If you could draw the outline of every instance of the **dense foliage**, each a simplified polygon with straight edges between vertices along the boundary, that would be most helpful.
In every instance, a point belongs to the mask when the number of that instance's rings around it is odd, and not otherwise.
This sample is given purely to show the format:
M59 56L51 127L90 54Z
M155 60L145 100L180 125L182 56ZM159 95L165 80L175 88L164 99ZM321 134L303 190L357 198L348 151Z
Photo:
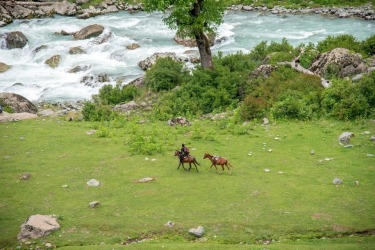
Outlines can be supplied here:
M375 117L375 72L364 76L359 81L353 82L349 79L343 79L337 78L332 68L332 86L326 89L322 87L318 76L302 74L294 70L289 65L280 65L279 62L290 61L302 52L299 60L302 66L308 69L318 55L337 47L344 47L354 52L361 53L364 58L374 56L375 36L370 37L364 41L357 41L352 35L330 36L317 44L302 44L297 47L291 46L285 38L280 43L274 42L260 42L249 54L239 53L224 56L220 53L214 57L214 69L208 70L198 66L189 72L183 68L182 64L171 59L158 59L155 65L146 72L145 85L141 87L136 87L132 85L121 86L117 85L113 87L109 85L104 86L92 102L86 103L83 113L86 120L96 121L112 119L118 115L108 106L140 98L142 92L158 92L157 99L150 114L157 119L165 120L179 115L198 117L204 114L223 112L230 110L237 110L237 119L243 121L262 118L266 116L278 119L295 119L302 120L313 119L326 116L344 120L360 118ZM263 64L271 64L275 69L267 75L254 76L253 71Z

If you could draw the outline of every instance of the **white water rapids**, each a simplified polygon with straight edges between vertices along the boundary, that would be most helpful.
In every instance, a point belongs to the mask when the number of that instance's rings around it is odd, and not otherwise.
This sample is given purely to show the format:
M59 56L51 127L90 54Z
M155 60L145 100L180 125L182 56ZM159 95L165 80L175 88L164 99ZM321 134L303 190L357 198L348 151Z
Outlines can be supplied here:
M175 31L170 30L162 23L162 14L148 14L144 12L132 13L123 11L118 13L103 15L88 19L77 19L73 17L66 17L56 16L52 18L25 20L17 20L13 23L0 29L0 34L12 31L22 31L30 42L22 49L14 49L10 50L0 49L0 62L13 66L4 73L0 73L0 92L13 92L24 96L32 101L74 101L88 99L99 90L104 83L87 86L80 81L85 75L98 75L105 72L109 77L111 85L120 79L125 84L145 73L137 65L139 61L143 60L157 52L174 52L181 57L185 51L192 49L177 44L174 40ZM359 40L363 40L370 36L375 34L375 21L367 21L360 19L341 19L316 15L287 15L283 16L253 12L236 12L228 11L225 16L225 22L218 28L219 37L227 37L225 41L212 47L213 53L220 51L226 54L239 51L248 52L256 45L262 41L281 41L284 37L294 46L304 43L317 43L329 35L351 34ZM105 43L97 45L92 43L93 39L83 40L76 40L71 36L63 36L53 34L62 30L69 32L75 32L91 24L99 24L105 27L102 37L112 32L113 36ZM57 53L62 56L59 66L55 69L51 68L43 62ZM72 55L68 53L69 48L80 46L88 53ZM88 66L89 70L76 73L67 72L77 66ZM127 50L126 46L137 42L141 47L134 50ZM33 51L41 45L47 45L47 48L37 52Z

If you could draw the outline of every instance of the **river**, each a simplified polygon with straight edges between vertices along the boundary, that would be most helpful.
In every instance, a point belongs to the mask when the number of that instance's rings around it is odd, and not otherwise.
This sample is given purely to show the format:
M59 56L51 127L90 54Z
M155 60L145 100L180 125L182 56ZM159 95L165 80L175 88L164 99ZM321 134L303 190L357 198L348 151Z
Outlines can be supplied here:
M56 16L51 18L24 20L16 20L10 25L0 28L0 33L15 31L22 31L30 42L22 49L14 49L10 50L0 49L0 61L13 67L9 70L0 74L0 92L13 92L24 96L32 101L74 101L91 99L92 95L97 93L103 83L94 83L89 86L81 83L82 78L89 75L94 76L104 73L108 75L111 84L118 82L125 84L145 73L137 66L138 62L150 56L156 52L174 52L182 57L184 52L191 49L177 44L173 39L175 31L170 30L162 23L162 15L158 13L150 14L143 12L131 13L124 11L116 13L98 16L88 19L77 19L73 17ZM218 29L219 37L227 37L223 42L212 47L213 53L223 52L223 54L235 53L239 51L248 52L256 45L262 41L281 41L284 37L294 46L310 42L317 43L330 35L351 34L359 40L363 40L370 36L375 34L375 21L351 18L343 19L318 15L273 15L269 13L227 11L224 22ZM54 34L63 30L70 32L75 32L91 24L99 24L105 27L102 37L112 33L112 37L106 42L98 45L93 43L93 39L85 40L75 40L70 36L63 36ZM62 56L59 66L53 69L45 64L45 60L57 54ZM84 48L87 54L73 55L68 53L69 48L79 46ZM86 66L88 70L76 73L67 72L77 66ZM134 50L127 50L126 46L133 43L138 43L141 47ZM47 45L46 49L34 52L40 45ZM0 41L1 46L5 41Z

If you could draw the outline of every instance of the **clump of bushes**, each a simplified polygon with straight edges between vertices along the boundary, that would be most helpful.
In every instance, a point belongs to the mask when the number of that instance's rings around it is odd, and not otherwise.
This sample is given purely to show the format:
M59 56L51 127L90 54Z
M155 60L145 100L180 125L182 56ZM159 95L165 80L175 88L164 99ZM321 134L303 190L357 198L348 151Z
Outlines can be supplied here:
M153 67L146 72L145 86L141 87L132 86L108 85L103 87L92 101L85 104L83 111L85 120L98 121L114 119L119 115L112 110L111 106L119 103L141 98L146 89L158 95L152 110L149 114L149 118L164 120L177 116L198 117L204 114L237 109L236 117L243 121L270 116L279 119L297 119L302 120L318 118L322 116L333 117L339 119L352 119L369 117L375 115L375 73L363 77L359 82L353 83L349 80L338 79L337 71L334 67L327 69L327 77L333 80L332 86L324 90L319 77L300 73L287 66L281 66L277 62L289 61L298 55L303 48L304 52L299 59L300 63L306 68L310 66L318 54L339 47L345 47L355 52L359 52L368 56L374 54L375 36L370 37L364 41L360 42L350 35L341 35L336 37L329 37L315 45L311 43L293 48L285 38L280 43L272 42L268 46L267 42L261 42L249 54L239 53L223 56L222 52L213 58L214 69L208 70L198 67L188 72L182 64L169 58L159 59ZM262 76L254 78L251 72L264 62L278 65L277 69L267 77ZM146 144L151 145L151 141Z
M145 81L146 85L152 89L153 91L157 91L170 90L179 85L183 82L187 75L187 71L184 68L181 62L175 62L172 58L166 57L168 58L158 58L154 66L146 72L146 76Z

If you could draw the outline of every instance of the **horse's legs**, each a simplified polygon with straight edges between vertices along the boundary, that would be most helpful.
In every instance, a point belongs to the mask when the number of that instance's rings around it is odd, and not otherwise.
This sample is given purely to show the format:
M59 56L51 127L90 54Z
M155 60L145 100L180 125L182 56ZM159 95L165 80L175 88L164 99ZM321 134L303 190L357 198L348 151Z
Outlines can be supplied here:
M189 162L189 166L190 166L188 170L189 172L191 169L191 162Z
M180 162L177 169L177 171L182 164L183 169L186 170L188 170L184 167L184 163L182 162Z
M195 162L193 162L194 165L197 171L198 172L199 172L197 166Z

